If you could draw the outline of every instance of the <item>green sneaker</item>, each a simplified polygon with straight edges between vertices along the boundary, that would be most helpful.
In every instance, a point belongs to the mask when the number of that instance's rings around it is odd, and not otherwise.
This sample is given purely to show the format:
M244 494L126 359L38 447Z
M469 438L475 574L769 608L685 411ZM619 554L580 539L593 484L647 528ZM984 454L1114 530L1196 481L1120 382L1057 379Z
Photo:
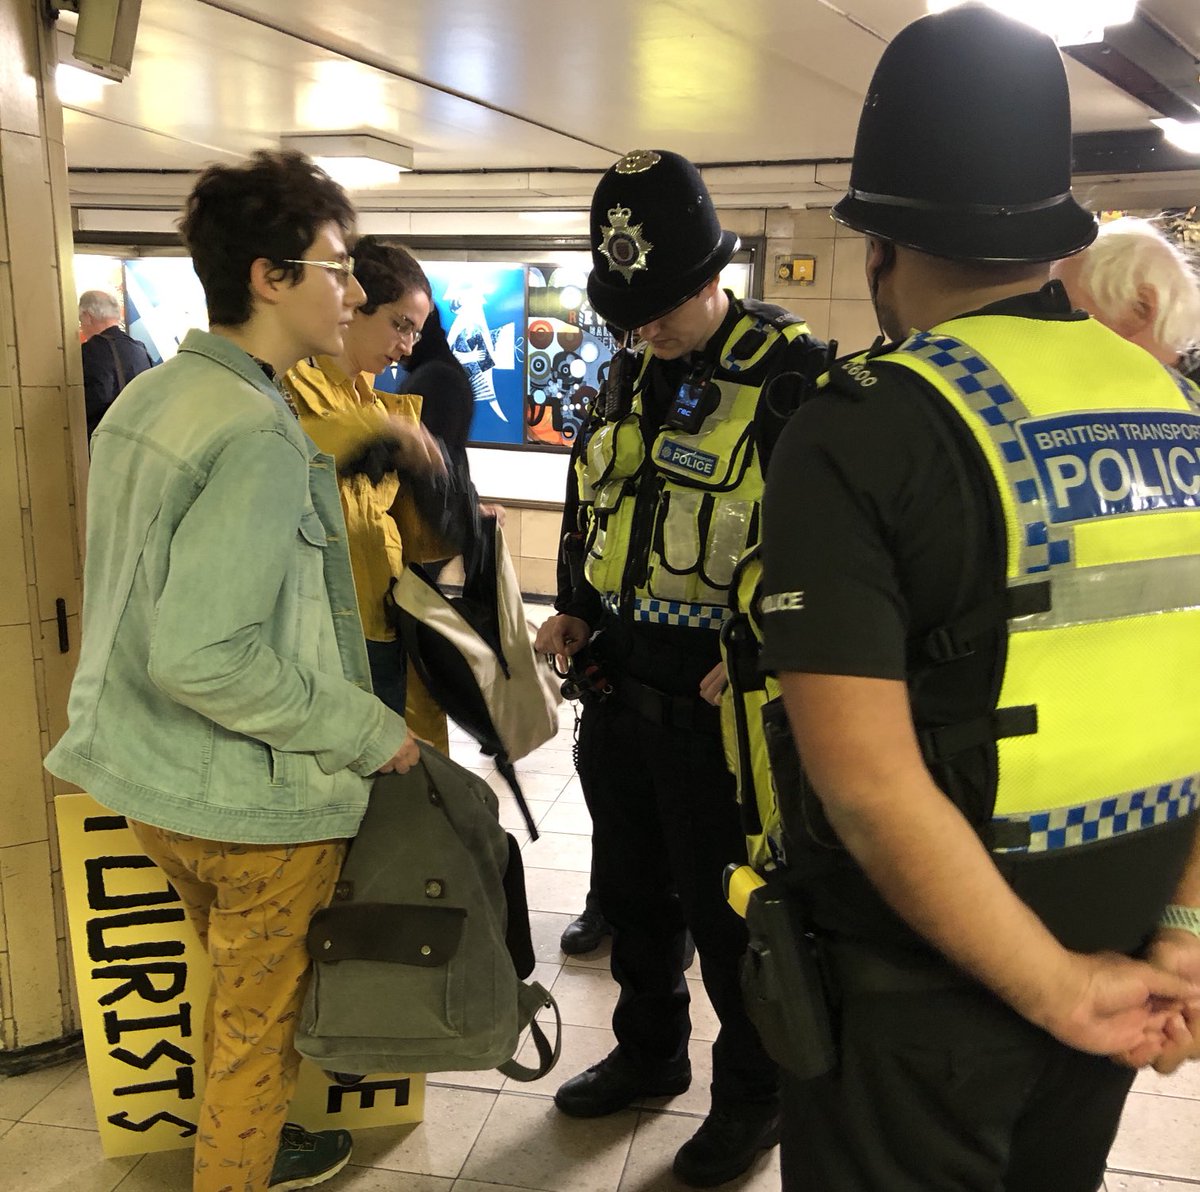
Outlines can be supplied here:
M318 1185L341 1171L351 1157L352 1138L347 1130L330 1130L310 1132L295 1123L285 1123L282 1129L279 1147L268 1187L272 1189L300 1189Z

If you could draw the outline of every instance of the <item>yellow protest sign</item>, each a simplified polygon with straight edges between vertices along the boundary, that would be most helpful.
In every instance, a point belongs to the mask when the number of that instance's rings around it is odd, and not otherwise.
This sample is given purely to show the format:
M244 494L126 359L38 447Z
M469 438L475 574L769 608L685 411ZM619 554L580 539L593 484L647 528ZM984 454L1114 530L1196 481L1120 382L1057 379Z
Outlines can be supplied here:
M86 1057L102 1147L108 1158L191 1146L204 1084L202 1036L209 981L209 961L187 920L179 898L160 870L145 855L124 819L82 794L56 798L61 863ZM350 1087L332 1082L313 1065L304 1060L289 1117L311 1130L402 1124L423 1120L424 1076L398 1074L373 1075Z

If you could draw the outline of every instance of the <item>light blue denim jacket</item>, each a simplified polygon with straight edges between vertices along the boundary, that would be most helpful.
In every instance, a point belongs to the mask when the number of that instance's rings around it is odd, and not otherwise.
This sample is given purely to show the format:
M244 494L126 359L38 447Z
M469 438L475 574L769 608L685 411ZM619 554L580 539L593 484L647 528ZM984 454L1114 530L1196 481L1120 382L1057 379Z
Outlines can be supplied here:
M319 454L260 367L229 339L191 330L175 358L135 379L113 404L92 439L81 654L69 701L69 728L47 758L46 767L115 811L164 828L220 841L282 843L352 836L365 809L371 774L398 750L406 734L405 722L370 693L370 682L332 456Z

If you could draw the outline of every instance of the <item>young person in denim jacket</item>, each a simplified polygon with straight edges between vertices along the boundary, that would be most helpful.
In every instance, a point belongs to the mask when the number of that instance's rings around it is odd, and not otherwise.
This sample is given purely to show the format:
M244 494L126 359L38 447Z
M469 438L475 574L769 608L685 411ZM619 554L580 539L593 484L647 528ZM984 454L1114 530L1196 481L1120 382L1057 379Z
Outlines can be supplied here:
M304 356L339 353L344 330L364 296L347 253L354 212L340 187L298 153L258 153L246 165L208 168L190 195L180 229L206 293L211 332L189 331L175 358L134 380L113 404L92 440L81 655L69 702L70 727L47 759L48 768L127 817L142 846L171 879L213 961L213 982L205 1027L206 1083L195 1146L194 1192L243 1192L309 1186L341 1169L349 1157L350 1137L343 1130L311 1135L284 1122L299 1062L291 1042L309 963L304 942L308 919L331 895L345 848L364 812L373 773L408 770L419 755L403 719L372 694L333 463L305 435L275 379Z

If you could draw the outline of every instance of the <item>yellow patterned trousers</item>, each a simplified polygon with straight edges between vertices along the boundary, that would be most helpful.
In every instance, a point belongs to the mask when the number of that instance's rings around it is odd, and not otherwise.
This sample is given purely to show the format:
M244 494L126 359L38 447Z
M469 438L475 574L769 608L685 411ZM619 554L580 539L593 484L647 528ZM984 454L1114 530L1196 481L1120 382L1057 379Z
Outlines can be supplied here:
M292 1046L310 962L304 941L311 917L330 900L347 845L341 840L299 844L261 845L223 843L187 836L130 820L129 825L147 854L168 876L211 959L212 978L204 1028L206 1083L199 1116L194 1157L193 1192L266 1192L300 1059Z

